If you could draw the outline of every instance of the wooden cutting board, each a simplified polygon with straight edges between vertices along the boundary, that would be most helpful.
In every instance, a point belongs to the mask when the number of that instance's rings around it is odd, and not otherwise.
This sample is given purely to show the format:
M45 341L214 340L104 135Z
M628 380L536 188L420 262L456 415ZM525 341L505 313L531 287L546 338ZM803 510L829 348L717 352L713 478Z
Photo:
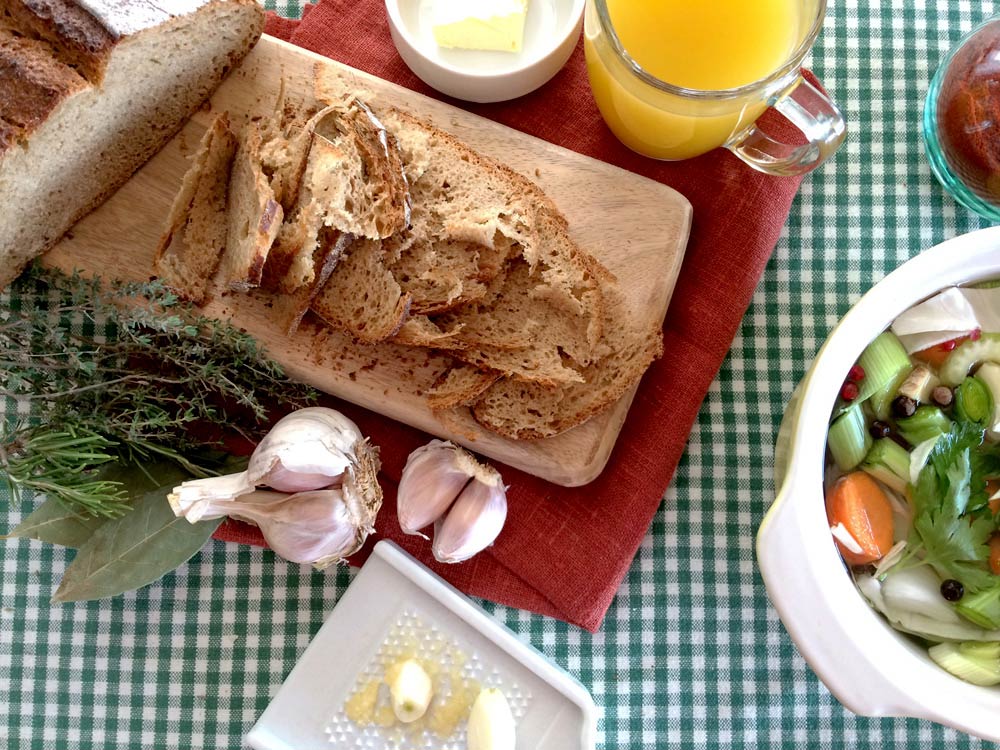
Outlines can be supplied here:
M691 206L685 198L666 186L511 129L266 36L211 100L213 111L228 110L234 118L269 114L274 106L283 77L289 97L311 101L317 93L356 92L378 106L394 105L422 117L536 181L569 219L572 237L617 275L638 319L661 324L679 271L690 228ZM424 351L389 345L361 346L312 323L289 338L272 321L265 298L229 294L212 299L204 309L209 316L227 318L256 337L293 378L397 420L460 443L481 454L561 485L576 486L595 480L607 462L634 394L632 390L607 412L559 436L539 441L512 441L483 430L466 414L438 418L426 407L421 396L448 362ZM45 257L45 263L68 271L75 269L109 278L139 280L151 277L153 254L171 203L194 149L212 116L207 110L196 114L183 131L99 209L83 220Z

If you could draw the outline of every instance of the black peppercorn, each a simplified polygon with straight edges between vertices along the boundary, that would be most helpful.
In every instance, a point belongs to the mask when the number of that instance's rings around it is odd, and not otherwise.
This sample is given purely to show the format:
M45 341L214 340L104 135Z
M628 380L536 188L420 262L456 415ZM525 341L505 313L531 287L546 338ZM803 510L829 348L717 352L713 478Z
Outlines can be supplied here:
M891 432L890 426L885 422L876 419L870 426L869 431L873 438L879 439L888 437Z
M898 418L906 418L911 416L915 413L917 405L916 401L910 397L900 395L892 403L893 414Z
M953 579L946 579L941 583L940 590L942 597L950 602L957 602L964 596L964 586L960 581Z
M944 386L937 386L932 391L932 399L938 406L947 407L951 405L954 399L954 394L951 388Z

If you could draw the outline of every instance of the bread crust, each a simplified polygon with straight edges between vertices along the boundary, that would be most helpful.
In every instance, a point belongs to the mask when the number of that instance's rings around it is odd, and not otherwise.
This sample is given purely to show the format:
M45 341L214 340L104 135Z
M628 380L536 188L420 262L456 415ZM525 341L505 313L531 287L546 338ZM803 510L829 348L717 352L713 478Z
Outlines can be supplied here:
M212 59L212 67L205 70L199 86L170 89L174 108L161 109L141 133L139 120L120 120L114 133L121 136L114 160L102 159L98 149L74 155L73 166L81 173L90 173L91 179L85 190L69 185L66 199L52 176L31 200L17 203L17 195L9 196L9 204L21 219L5 226L0 241L0 290L6 287L32 258L46 251L78 220L102 203L177 133L202 100L195 97L209 96L226 72L239 63L257 41L263 29L264 11L255 0L212 0L196 10L173 17L167 12L162 26L143 31L117 38L107 45L95 34L80 32L75 39L81 47L94 46L94 65L106 48L110 57L102 72L109 74L116 49L127 44L132 51L145 49L139 45L177 28L204 29L220 7L239 7L239 12L225 15L241 34L227 43L224 54ZM50 138L64 128L72 128L82 114L92 117L91 127L100 132L103 114L101 107L107 86L107 74L98 88L62 60L58 51L46 41L15 33L0 29L0 118L7 126L0 126L0 176L17 165L38 163L29 147L33 137ZM40 0L0 0L5 3L22 3L25 7L17 9L21 22L10 15L10 26L29 29L23 15L34 15L39 28L24 33L44 37L44 24L51 24L50 32L68 45L74 35L68 31L73 13L52 0L46 4ZM48 20L38 18L51 10ZM134 126L122 127L121 122L131 122Z
M25 36L41 39L50 45L58 59L64 64L75 69L92 84L98 85L102 82L110 53L116 41L114 36L96 19L72 0L0 0L0 14L12 27Z

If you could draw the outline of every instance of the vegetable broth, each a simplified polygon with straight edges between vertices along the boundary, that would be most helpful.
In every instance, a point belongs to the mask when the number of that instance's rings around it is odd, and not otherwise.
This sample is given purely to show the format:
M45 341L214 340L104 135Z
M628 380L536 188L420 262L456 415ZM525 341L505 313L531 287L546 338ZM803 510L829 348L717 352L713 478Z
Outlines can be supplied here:
M981 685L1000 685L1000 288L991 283L973 288L950 288L904 312L865 349L843 383L829 428L826 503L832 536L862 595L897 629L923 639L933 660L959 678Z

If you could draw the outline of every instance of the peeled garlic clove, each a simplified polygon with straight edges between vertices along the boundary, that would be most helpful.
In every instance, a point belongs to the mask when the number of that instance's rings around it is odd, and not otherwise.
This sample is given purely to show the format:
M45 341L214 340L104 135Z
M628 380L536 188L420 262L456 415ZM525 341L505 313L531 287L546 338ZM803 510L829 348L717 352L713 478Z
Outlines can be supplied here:
M449 442L434 440L410 454L402 473L397 495L397 512L400 526L404 533L425 536L419 531L432 524L441 517L476 473L476 461L470 454Z
M436 525L432 549L435 558L442 563L455 563L467 560L493 543L502 529L507 515L506 489L498 472L490 467L483 467L492 473L481 472L481 478L471 481L461 493L443 519Z
M386 672L386 681L390 691L393 710L398 720L404 723L410 723L422 717L426 711L433 695L433 689L430 677L420 664L411 658L393 666Z
M507 700L503 692L495 688L488 688L481 691L474 702L467 724L467 740L468 750L514 750L516 741L516 725Z
M345 472L363 460L362 455L373 451L355 424L337 411L321 407L308 407L291 413L278 421L255 449L245 472L226 476L188 481L175 488L168 498L176 516L190 517L194 507L207 501L230 501L263 485L279 491L297 492L326 488L341 482Z

